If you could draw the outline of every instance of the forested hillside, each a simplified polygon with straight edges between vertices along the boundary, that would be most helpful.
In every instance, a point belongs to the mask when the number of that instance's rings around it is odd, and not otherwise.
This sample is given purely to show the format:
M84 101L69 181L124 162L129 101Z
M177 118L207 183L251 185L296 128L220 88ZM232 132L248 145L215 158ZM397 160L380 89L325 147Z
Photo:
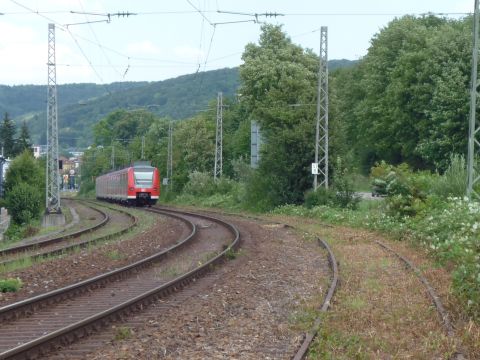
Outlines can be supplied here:
M58 96L60 145L67 146L85 146L90 144L92 140L92 128L98 121L117 109L135 109L139 107L147 107L149 111L161 116L168 116L174 119L183 119L205 109L209 101L215 98L218 92L223 92L225 97L230 97L234 96L239 85L238 68L217 70L182 76L176 78L158 82L122 82L105 85L89 84L73 84L61 85L57 87ZM0 85L0 110L1 114L8 112L18 125L25 119L35 143L46 143L46 114L45 110L46 98L46 86L32 85L8 86ZM331 70L353 66L357 61L341 60L329 60L329 66Z
M162 116L169 116L176 119L187 117L207 106L209 100L216 97L217 92L221 91L227 96L233 96L238 86L238 69L223 69L207 72L182 76L164 81L148 83L142 83L138 86L114 90L108 85L103 88L103 95L96 97L80 98L76 101L66 105L61 104L62 98L61 89L58 90L59 112L59 139L61 146L86 146L92 143L92 127L101 119L113 111L119 109L137 109L141 107L146 107L151 111ZM27 121L35 142L45 143L46 123L46 111L27 115L19 118ZM105 92L108 88L111 92Z
M32 112L40 112L45 110L46 105L47 90L46 86L36 85L24 85L10 86L0 85L0 114L8 112L10 116L14 118ZM87 83L58 85L57 88L59 106L64 106L77 103L81 101L103 96L109 93L121 91L143 86L148 82L119 82L106 85L102 85Z

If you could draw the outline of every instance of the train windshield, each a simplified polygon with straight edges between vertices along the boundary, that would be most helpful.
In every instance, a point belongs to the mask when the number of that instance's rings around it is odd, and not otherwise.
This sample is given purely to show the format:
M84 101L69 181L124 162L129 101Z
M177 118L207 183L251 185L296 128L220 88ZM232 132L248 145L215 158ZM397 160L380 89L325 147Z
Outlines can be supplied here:
M134 171L135 185L141 187L152 187L153 183L153 169L135 169Z

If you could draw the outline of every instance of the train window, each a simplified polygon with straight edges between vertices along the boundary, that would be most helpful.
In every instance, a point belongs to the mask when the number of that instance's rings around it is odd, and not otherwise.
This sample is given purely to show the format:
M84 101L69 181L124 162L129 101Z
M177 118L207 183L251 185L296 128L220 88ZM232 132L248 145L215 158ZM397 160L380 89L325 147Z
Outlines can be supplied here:
M145 187L151 187L153 184L153 169L135 169L134 172L135 184L136 186Z

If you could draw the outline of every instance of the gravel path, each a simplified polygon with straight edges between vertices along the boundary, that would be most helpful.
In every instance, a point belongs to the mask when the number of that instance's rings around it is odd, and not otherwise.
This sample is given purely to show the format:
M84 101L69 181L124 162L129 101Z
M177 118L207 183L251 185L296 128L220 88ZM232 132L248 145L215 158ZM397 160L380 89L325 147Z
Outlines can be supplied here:
M156 359L160 358L177 359L290 359L301 342L304 330L295 327L296 319L304 315L300 309L322 299L328 285L330 273L324 251L313 241L304 239L292 230L278 224L260 223L250 220L229 218L238 227L242 235L242 247L235 260L230 261L210 275L198 281L184 296L182 292L160 302L123 324L117 324L103 339L108 340L108 344L98 344L99 339L91 340L104 349L87 355L79 353L79 358L98 359ZM78 349L88 347L89 341L75 345ZM119 336L119 329L128 329L124 336Z
M161 215L152 215L156 217L156 222L152 228L126 240L105 244L93 249L85 249L70 255L36 264L30 267L2 274L2 278L19 277L24 283L22 289L15 293L0 293L0 307L36 295L50 291L94 276L131 263L154 253L178 240L179 233L184 234L188 232L181 222ZM112 211L112 223L116 220L125 223L126 216Z

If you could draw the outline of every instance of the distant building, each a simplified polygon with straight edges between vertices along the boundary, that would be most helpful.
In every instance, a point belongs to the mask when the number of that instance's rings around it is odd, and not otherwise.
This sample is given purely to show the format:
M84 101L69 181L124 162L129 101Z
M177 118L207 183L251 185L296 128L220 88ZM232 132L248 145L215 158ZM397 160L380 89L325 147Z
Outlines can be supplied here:
M33 154L35 158L39 158L45 155L46 155L47 149L47 145L34 145L32 146L33 152Z
M79 170L80 162L78 158L74 157L67 158L60 155L59 160L59 167L61 167L59 170L60 173L61 189L65 191L68 190L76 190L78 183L78 178L77 180Z
M0 156L0 197L3 197L4 195L4 187L5 175L10 164L11 163L11 159L7 159L2 156Z

